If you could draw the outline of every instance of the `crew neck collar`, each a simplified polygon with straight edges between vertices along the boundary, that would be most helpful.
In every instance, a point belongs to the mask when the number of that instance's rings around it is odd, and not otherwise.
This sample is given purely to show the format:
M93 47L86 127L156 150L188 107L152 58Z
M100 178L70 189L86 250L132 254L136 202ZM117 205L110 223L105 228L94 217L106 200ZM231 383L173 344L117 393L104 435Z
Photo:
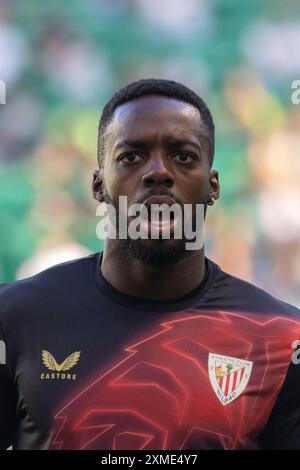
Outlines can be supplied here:
M101 293L115 302L131 310L141 310L157 312L179 311L190 308L198 302L201 299L211 286L215 278L216 266L212 261L205 257L205 273L203 278L199 285L189 293L181 298L176 300L159 300L145 299L138 297L127 295L118 290L109 283L103 275L101 270L101 266L103 255L103 250L102 252L96 253L94 261L94 280L97 287Z

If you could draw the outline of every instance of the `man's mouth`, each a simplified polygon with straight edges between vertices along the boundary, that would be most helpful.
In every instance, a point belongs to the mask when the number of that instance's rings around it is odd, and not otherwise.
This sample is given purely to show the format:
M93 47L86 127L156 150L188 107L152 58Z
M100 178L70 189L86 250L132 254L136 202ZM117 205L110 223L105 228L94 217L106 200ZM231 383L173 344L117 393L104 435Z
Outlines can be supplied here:
M174 230L177 220L175 216L174 211L169 209L172 206L177 203L169 197L165 196L152 196L147 198L143 203L147 210L147 219L142 217L142 228L151 233L157 233L160 235L164 233L168 234L168 233L172 234Z

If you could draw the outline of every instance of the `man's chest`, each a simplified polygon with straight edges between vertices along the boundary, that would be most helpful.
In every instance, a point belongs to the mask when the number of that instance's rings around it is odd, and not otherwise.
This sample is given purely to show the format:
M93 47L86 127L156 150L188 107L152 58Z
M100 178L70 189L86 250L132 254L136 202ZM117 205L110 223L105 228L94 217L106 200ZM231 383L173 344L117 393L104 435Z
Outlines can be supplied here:
M291 343L300 332L299 325L283 323L282 319L269 320L222 312L200 312L169 317L140 330L133 325L131 330L118 331L114 329L104 332L95 324L89 333L83 329L63 337L58 335L36 341L35 356L24 358L23 370L28 372L19 374L19 384L24 402L36 423L48 422L52 432L51 448L75 449L171 449L252 447L256 445L255 440L265 424L282 386L291 356Z

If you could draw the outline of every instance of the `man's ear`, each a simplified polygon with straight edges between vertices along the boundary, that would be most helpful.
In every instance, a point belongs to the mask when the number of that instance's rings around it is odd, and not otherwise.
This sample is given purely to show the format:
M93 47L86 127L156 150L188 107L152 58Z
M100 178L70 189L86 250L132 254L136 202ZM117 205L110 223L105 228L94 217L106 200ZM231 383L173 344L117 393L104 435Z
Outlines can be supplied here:
M214 170L210 170L210 187L209 192L210 196L214 198L214 200L215 200L219 199L220 195L220 191L219 176L218 171Z
M98 169L94 171L93 176L92 187L93 195L94 199L98 201L99 202L104 202L103 187L103 180L102 175L99 169Z

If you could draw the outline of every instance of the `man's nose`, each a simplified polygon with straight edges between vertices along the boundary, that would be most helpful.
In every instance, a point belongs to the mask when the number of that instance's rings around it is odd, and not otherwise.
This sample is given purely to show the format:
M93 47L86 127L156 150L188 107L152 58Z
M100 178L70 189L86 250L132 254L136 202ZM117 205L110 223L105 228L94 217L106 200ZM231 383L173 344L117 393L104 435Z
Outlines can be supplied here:
M167 187L172 187L174 183L174 178L170 169L169 164L166 160L161 152L156 152L155 154L151 155L150 164L145 174L143 175L142 180L145 186L148 187L154 186L158 184L163 185Z

